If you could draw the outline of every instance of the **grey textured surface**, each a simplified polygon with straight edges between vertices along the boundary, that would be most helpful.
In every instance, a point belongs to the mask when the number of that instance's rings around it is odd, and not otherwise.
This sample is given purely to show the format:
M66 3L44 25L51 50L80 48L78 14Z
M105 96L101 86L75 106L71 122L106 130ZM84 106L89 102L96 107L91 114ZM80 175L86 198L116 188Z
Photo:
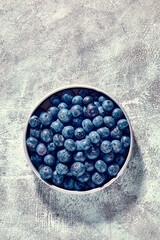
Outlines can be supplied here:
M1 105L0 138L1 159L0 164L0 188L1 198L0 203L1 221L0 225L1 239L6 240L73 240L77 239L84 240L160 240L160 230L160 160L160 132L159 128L160 110L160 83L158 77L159 71L158 67L160 35L159 26L159 0L122 0L118 1L112 0L83 0L57 1L52 0L40 1L1 0L0 5L0 86L1 94L0 101ZM36 178L28 165L24 154L22 141L25 123L30 112L40 99L55 88L77 83L87 84L101 88L121 102L130 118L134 133L135 139L133 155L126 170L120 179L108 188L95 194L80 196L68 195L51 190Z

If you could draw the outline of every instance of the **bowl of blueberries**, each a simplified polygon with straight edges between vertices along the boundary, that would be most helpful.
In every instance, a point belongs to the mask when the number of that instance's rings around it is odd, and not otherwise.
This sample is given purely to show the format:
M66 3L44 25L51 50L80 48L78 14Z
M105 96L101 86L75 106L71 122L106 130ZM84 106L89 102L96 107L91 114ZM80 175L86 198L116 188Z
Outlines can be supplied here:
M123 172L126 167L131 155L133 140L133 135L130 122L127 115L120 105L110 96L101 90L88 86L71 86L56 90L45 97L39 102L30 115L25 128L24 141L24 147L26 156L29 164L36 175L45 183L54 189L69 193L78 193L78 194L95 192L108 186L116 180Z

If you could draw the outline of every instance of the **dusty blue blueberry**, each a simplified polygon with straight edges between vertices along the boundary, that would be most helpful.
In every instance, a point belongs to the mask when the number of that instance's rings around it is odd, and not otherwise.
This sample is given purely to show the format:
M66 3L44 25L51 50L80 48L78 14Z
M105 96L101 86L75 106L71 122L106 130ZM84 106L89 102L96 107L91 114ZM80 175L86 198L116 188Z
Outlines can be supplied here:
M44 158L44 163L49 166L53 166L55 163L55 157L53 155L49 154L47 154Z
M129 147L130 143L130 137L128 136L122 136L121 141L123 147Z
M53 119L52 115L46 112L43 112L41 113L39 118L41 123L45 126L49 126L53 120Z
M90 94L95 101L97 101L99 96L99 93L96 91L92 91Z
M122 145L122 148L120 152L118 153L122 154L125 154L127 152L128 148L123 147L123 143Z
M81 105L82 105L83 101L83 98L79 95L77 95L73 97L72 102L73 105L78 105L76 104Z
M115 156L115 155L111 150L111 152L104 154L102 154L102 159L107 163L108 163L114 160Z
M65 90L63 90L61 94L61 97L62 101L66 103L67 104L71 104L72 102L72 100L75 95L73 91L69 89Z
M117 108L113 109L112 113L112 117L116 120L118 120L122 118L123 116L123 112L120 108Z
M56 147L54 143L55 142L52 142L47 145L47 149L50 153L51 152L55 151Z
M76 148L76 144L73 139L66 139L64 143L64 146L67 150L72 152L73 150L74 152Z
M84 139L86 135L86 134L83 128L79 127L80 128L76 128L74 134L75 137L79 140Z
M58 171L54 171L53 173L52 180L54 184L58 186L61 185L64 179L64 176L62 175L60 175L56 172Z
M78 180L83 183L88 181L90 178L91 177L89 172L84 172L82 175L77 177Z
M99 103L102 104L106 99L106 97L102 96L101 95L98 99Z
M60 133L64 127L63 123L58 119L57 120L52 122L50 126L50 129L54 132Z
M120 127L118 128L122 130L123 129L127 127L128 127L128 123L126 119L121 119L117 122L117 126Z
M86 157L83 151L79 151L75 153L73 157L74 159L74 161L79 162L84 162L86 159Z
M106 127L102 127L98 129L97 130L98 134L100 135L101 139L107 139L110 133L110 130Z
M108 174L113 177L117 175L119 171L120 168L118 164L114 163L108 166Z
M62 102L58 105L58 109L60 110L63 109L67 109L68 107L68 105L66 103Z
M90 132L94 127L94 126L90 119L85 119L82 121L82 125L83 129L87 132Z
M46 166L42 167L39 171L39 175L40 174L42 179L46 180L52 178L53 173L52 169L48 166Z
M125 161L124 155L123 157L121 154L117 154L115 158L115 162L120 166L122 166Z
M45 166L44 164L40 164L38 167L38 173L42 167L46 167Z
M91 141L89 137L90 136L86 136L86 138L81 141L82 143L82 149L84 150L88 150L91 146Z
M36 148L36 151L38 155L43 156L47 153L47 149L45 145L46 144L40 143L39 143Z
M100 135L97 133L99 132L93 131L89 133L89 137L92 142L95 143L95 144L100 142Z
M74 105L73 107L72 105L71 112L73 116L74 117L78 117L83 114L83 110L82 106L78 105Z
M104 183L105 179L105 177L103 173L100 173L96 172L92 175L92 179L93 183L95 183L97 185L102 185L100 184Z
M72 121L73 121L73 125L75 128L83 126L82 125L83 117L81 116L77 118L73 118Z
M76 150L78 151L82 151L83 149L83 145L82 140L77 140L76 143Z
M98 172L102 173L106 172L107 168L107 166L105 162L101 160L97 160L95 164L95 168L96 168Z
M95 165L93 161L89 160L87 160L86 159L85 164L86 171L91 172L95 169Z
M50 102L55 106L58 106L61 101L59 96L55 94L49 97L51 98L49 98Z
M66 175L68 171L68 166L62 163L58 163L56 166L55 170L56 170L59 175Z
M99 106L98 108L99 116L100 114L103 118L106 114L102 106Z
M32 163L34 164L38 164L42 163L42 159L39 155L35 154L32 154L30 158Z
M39 126L40 122L39 118L37 117L39 116L34 115L30 117L29 121L29 125L34 128L38 126Z
M113 140L111 143L112 147L112 151L116 153L120 152L122 148L122 145L120 141L118 140Z
M85 171L85 165L83 163L79 162L74 162L71 166L70 170L74 176L78 177L82 175Z
M65 189L72 190L74 186L74 179L70 177L66 176L68 177L65 177L63 185Z
M88 104L85 110L85 116L87 116L93 118L98 115L99 111L98 112L98 107L93 103L89 103L91 104Z
M84 189L85 187L85 183L79 182L81 181L76 180L75 183L75 189L79 191Z
M39 129L34 128L30 128L30 136L37 138L39 138L41 133L41 130Z
M105 100L102 104L103 109L106 111L112 111L114 107L114 105L112 101L110 100Z
M31 151L35 151L35 149L38 143L38 140L37 139L33 137L29 137L26 141L26 144L29 150Z
M70 122L72 118L72 114L70 110L66 109L62 109L58 112L58 116L59 120L63 123L67 123Z
M111 132L110 134L113 139L120 139L121 138L123 133L122 130L119 129L117 125Z
M42 141L46 142L47 143L51 142L53 138L53 132L49 129L43 129L41 132L41 137Z
M85 105L86 105L90 104L93 100L94 99L90 96L86 96L85 98L84 96L83 103Z
M84 98L84 97L88 95L89 92L88 89L82 89L84 88L80 89L78 93L80 96Z
M53 140L54 144L58 147L62 147L64 144L64 137L60 134L56 134L53 136Z
M59 110L57 107L53 106L52 106L47 109L47 113L51 114L53 118L56 118Z
M68 139L73 137L74 133L74 128L71 126L65 126L62 131L62 136L63 134L64 138L67 138Z
M103 153L108 153L112 151L112 146L110 141L106 140L105 140L103 141L102 142L100 148Z
M92 121L94 126L97 127L97 128L102 126L103 124L103 117L99 115L100 116L96 116L93 120L94 121Z
M65 149L58 151L57 154L57 158L59 161L60 162L65 163L71 161L72 157L72 154L68 151Z
M114 118L113 118L110 116L105 116L104 119L104 125L105 123L106 127L111 128L115 125L115 121Z
M91 189L96 188L96 185L92 180L91 178L87 183L87 184Z
M93 160L97 158L99 156L100 152L99 147L92 145L91 146L87 151L86 149L85 153L87 158Z
M101 106L99 102L97 101L92 102L98 107L100 107Z

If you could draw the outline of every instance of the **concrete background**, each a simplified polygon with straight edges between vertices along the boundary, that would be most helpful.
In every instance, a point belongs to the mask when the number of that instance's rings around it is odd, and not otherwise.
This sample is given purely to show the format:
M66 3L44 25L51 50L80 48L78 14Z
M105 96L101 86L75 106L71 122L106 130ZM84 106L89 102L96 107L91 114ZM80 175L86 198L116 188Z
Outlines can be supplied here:
M160 142L160 83L158 77L159 71L158 66L160 37L159 25L160 15L160 5L158 0L77 0L29 0L25 1L19 0L1 0L0 5L0 103L1 109L0 132L0 149L1 153L0 170L0 215L1 221L0 225L1 239L6 240L124 240L160 240L160 150L159 146ZM29 114L37 102L49 92L59 87L77 83L88 84L104 90L120 102L130 117L135 139L133 155L128 167L120 179L107 189L91 195L79 196L68 195L51 190L37 179L26 162L22 142L25 123Z

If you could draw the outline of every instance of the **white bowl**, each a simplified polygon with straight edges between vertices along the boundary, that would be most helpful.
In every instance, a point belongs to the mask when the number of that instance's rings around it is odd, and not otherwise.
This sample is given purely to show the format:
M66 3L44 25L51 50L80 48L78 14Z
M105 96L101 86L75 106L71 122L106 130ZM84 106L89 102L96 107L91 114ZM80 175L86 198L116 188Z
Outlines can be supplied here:
M68 86L57 89L51 92L39 101L39 102L35 107L29 116L25 127L24 137L23 141L25 154L27 159L28 163L38 178L50 187L54 189L65 193L78 194L84 194L93 193L101 190L109 186L110 185L119 178L119 177L124 171L126 167L131 156L131 154L133 146L133 134L131 124L129 119L125 111L119 103L113 98L112 97L101 90L97 88L86 85L70 85L72 86ZM34 111L42 104L43 107L46 108L49 106L49 101L46 101L44 104L43 102L52 95L63 90L67 89L71 89L77 93L76 89L78 88L86 88L88 89L97 91L107 96L121 108L127 120L129 125L130 135L130 145L127 157L123 165L118 173L116 177L112 178L109 182L105 183L103 186L94 188L92 189L83 191L69 190L58 187L54 185L51 185L42 179L39 173L32 163L29 156L26 144L27 131L28 127L28 123L30 118L33 114Z

